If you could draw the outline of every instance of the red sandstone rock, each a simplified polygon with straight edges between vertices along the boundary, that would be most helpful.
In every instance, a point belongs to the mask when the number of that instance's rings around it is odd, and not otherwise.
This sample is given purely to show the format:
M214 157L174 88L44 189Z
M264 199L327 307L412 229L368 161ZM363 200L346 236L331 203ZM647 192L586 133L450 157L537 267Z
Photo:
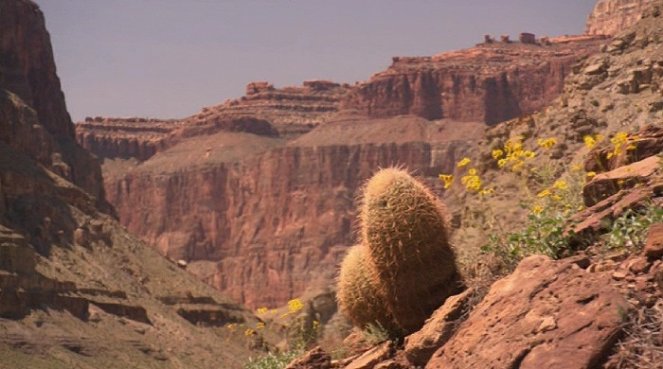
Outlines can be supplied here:
M441 307L435 311L420 330L406 337L404 351L406 356L411 363L420 366L425 365L436 350L445 344L453 334L459 325L461 316L469 307L469 300L474 291L470 289L456 296L449 297Z
M553 261L543 256L532 256L523 260L511 275L495 283L483 301L474 309L455 335L433 356L426 366L427 369L503 368L542 369L587 369L595 367L610 351L621 329L622 323L622 312L628 309L628 304L617 290L610 286L608 275L601 273L588 274L571 261Z
M660 171L661 165L661 159L656 156L651 156L643 160L627 165L620 167L609 172L601 173L592 178L590 182L585 185L583 189L583 193L584 201L587 206L591 206L615 194L621 190L630 188L636 185L648 182L653 175Z
M663 223L658 223L650 226L649 231L644 249L644 253L648 258L655 259L659 258L663 256Z
M391 341L387 341L374 347L355 359L346 366L345 365L344 369L372 369L379 363L388 359L393 356L394 352L394 346Z
M653 2L653 0L599 0L596 4L588 19L586 27L586 33L594 35L614 35L627 28L637 22L640 18L647 5Z
M302 356L294 360L294 361L287 365L286 369L332 369L331 360L331 356L327 353L320 347L316 347L309 351Z

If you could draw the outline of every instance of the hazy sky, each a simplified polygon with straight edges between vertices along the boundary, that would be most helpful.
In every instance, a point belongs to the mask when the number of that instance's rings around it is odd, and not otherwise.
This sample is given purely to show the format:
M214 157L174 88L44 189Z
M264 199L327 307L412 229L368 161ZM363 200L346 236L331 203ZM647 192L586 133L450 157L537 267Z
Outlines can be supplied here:
M268 80L277 86L296 85L307 79L326 79L348 83L364 80L391 64L391 56L431 55L446 50L469 47L482 40L484 34L510 34L514 38L523 31L549 36L583 33L585 20L596 0L400 0L107 0L36 0L42 7L52 39L58 71L73 120L79 120L86 116L141 116L171 118L191 115L203 107L241 96L247 83L256 80Z

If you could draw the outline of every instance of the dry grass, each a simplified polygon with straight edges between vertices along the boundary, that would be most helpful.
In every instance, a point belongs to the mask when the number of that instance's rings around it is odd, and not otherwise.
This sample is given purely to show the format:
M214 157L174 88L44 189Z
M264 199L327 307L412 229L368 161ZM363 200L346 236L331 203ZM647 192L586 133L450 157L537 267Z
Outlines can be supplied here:
M616 345L616 349L614 353L609 359L603 369L649 369L660 368L663 363L663 301L659 301L653 308L643 308L638 310L627 318L625 329L624 328L625 335L621 341Z

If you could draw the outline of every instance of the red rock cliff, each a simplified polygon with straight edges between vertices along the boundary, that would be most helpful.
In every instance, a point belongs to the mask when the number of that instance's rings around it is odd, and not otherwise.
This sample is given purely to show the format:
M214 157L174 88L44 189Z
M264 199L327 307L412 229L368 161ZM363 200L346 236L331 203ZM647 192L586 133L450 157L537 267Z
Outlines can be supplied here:
M24 0L18 1L0 0L0 22L2 29L0 36L0 86L3 91L0 125L0 140L12 147L27 153L42 164L81 187L102 202L104 198L100 167L96 160L75 143L74 128L66 108L64 97L56 71L49 35L45 28L44 18L41 11L34 3ZM31 109L37 114L31 118ZM22 120L23 124L11 123Z
M604 40L600 37L587 37L579 36L544 40L537 44L494 42L485 43L469 49L444 53L431 57L394 58L393 63L388 69L375 75L368 81L359 85L343 100L342 107L358 110L374 117L385 117L403 114L413 114L429 119L439 119L446 118L459 121L481 121L492 124L533 112L543 107L561 92L564 79L573 64L582 57L598 51L599 46Z
M103 158L134 158L143 161L169 146L179 137L211 132L220 130L249 132L261 135L278 136L290 138L306 133L321 123L329 120L339 110L339 100L350 90L348 86L326 81L305 81L302 86L277 88L266 82L252 82L247 85L245 96L235 100L230 100L218 105L204 108L198 113L181 120L166 120L139 118L89 118L76 124L76 134L78 142L87 149Z
M586 29L586 33L592 35L608 35L612 36L636 23L640 18L647 5L653 2L653 0L599 0L596 4L588 19Z
M193 137L156 155L123 177L108 180L108 194L111 202L116 205L122 221L128 228L171 257L191 260L190 269L212 285L251 306L278 305L300 294L315 278L332 278L340 253L354 242L354 201L359 187L377 168L392 165L403 165L437 185L435 177L439 172L451 170L455 160L465 153L466 144L462 141L481 135L483 125L462 123L462 129L450 122L429 122L413 116L395 119L371 121L360 118L329 123L287 144L276 138L261 137L249 134L220 132L210 136Z

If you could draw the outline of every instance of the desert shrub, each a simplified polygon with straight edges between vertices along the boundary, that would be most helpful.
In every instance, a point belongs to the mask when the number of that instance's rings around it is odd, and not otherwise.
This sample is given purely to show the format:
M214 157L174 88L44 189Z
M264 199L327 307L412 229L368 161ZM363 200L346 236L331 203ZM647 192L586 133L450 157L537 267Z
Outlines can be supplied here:
M608 249L633 249L640 250L644 245L649 227L654 223L663 222L663 208L649 203L646 207L637 210L629 209L613 222L610 230L605 236L605 244Z
M248 363L243 367L246 369L283 369L292 361L304 352L301 350L291 350L284 352L270 352L263 356L258 358L251 358Z
M378 323L368 323L362 331L363 337L369 344L373 346L391 339L389 330L384 327Z
M627 369L650 368L658 368L663 361L663 304L660 303L650 308L643 307L626 316L624 331L624 338L617 343L615 351L609 358L603 368L610 369Z

